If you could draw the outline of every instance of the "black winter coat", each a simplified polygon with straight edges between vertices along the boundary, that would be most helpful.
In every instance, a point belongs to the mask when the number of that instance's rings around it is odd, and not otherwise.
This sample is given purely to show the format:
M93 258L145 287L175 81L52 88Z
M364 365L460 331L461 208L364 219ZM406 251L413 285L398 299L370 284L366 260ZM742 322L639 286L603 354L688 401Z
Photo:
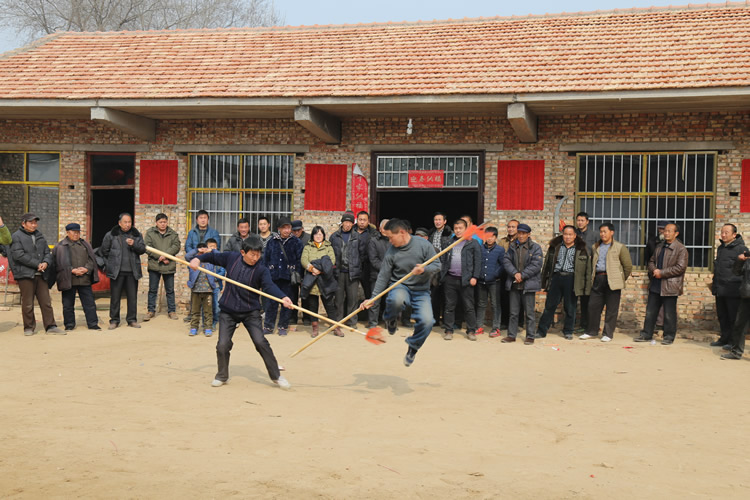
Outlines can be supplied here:
M330 236L329 240L334 250L336 261L337 274L341 272L341 269L347 268L344 262L348 260L348 272L350 280L360 279L362 268L362 264L367 257L367 246L363 244L360 234L353 228L350 233L350 238L348 244L346 245L347 259L343 258L344 241L341 235L342 231L340 228Z
M378 237L371 237L368 247L368 255L370 266L370 279L374 282L377 278L379 272L382 265L383 259L387 250L390 245L390 242L388 238L382 235L378 235Z
M29 233L22 228L12 234L12 242L10 246L9 259L9 263L15 279L31 279L35 276L38 266L43 262L47 263L47 269L51 271L53 260L46 239L39 230Z
M301 285L301 298L306 299L317 282L320 295L325 298L334 295L338 288L338 284L333 272L334 266L330 258L326 255L309 263L322 273L316 276L309 272L306 272Z
M482 251L478 242L473 237L468 239L461 249L461 284L463 287L470 286L470 279L475 278L478 282L481 277L482 263ZM452 252L456 251L455 247L441 257L441 282L445 281L447 275L450 269L451 257ZM450 241L449 245L458 239L454 236Z
M119 225L115 225L112 230L105 235L103 242L99 250L101 255L106 259L106 275L111 279L116 279L119 275L123 258L129 258L133 275L137 281L142 277L142 273L140 257L145 251L145 243L141 234L134 226L125 234L134 240L133 246L125 244L123 239L119 237L123 234Z
M714 296L731 297L740 297L740 286L742 283L742 277L733 272L733 267L739 254L743 253L747 248L744 243L742 236L738 234L732 242L726 244L722 241L717 251L714 263L714 275L712 287L712 292Z

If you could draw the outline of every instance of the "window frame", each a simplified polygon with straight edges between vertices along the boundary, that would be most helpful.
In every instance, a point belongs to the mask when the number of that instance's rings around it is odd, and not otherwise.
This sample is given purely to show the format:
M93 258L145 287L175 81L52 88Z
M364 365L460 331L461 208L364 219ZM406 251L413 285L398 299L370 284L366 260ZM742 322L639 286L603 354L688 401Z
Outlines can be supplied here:
M61 214L60 213L60 179L62 156L61 151L0 150L0 154L22 154L24 158L23 173L23 181L9 181L0 179L0 185L19 185L24 187L23 213L29 212L29 188L36 187L53 187L57 188L57 212L56 231L54 238L50 239L50 235L44 235L47 240L50 248L53 248L59 239ZM29 167L29 154L56 154L58 157L58 181L28 181L29 175L28 169ZM3 220L10 229L15 224L20 225L20 221Z
M250 152L244 153L189 153L187 161L187 208L186 212L187 232L193 228L195 213L201 208L193 208L193 194L198 193L229 193L238 195L237 210L238 218L247 217L251 222L251 233L258 228L253 223L253 214L264 215L272 219L274 214L278 217L285 216L287 212L272 214L248 211L245 207L245 196L252 193L268 195L279 194L289 194L290 202L288 216L292 216L294 212L294 176L296 165L296 155L292 153L254 153ZM247 188L241 187L245 180L245 158L250 156L262 157L281 156L289 157L291 169L291 188ZM237 188L205 188L191 187L192 179L192 167L193 157L215 157L213 156L238 157ZM232 231L229 235L220 233L223 245L225 239L231 236L236 229L236 219ZM234 210L229 210L225 213L232 213ZM271 220L272 226L275 220Z
M701 267L689 266L686 272L713 272L713 264L715 251L716 211L716 198L718 167L718 151L640 151L620 152L580 152L576 154L575 175L575 214L580 213L583 199L635 199L639 201L641 214L646 214L648 210L647 206L649 199L663 198L674 199L702 198L709 200L708 212L704 218L690 220L708 222L708 239L698 248L704 248L708 250L707 267ZM709 155L713 157L712 187L713 191L648 191L649 177L649 157L670 155L682 155L683 166L689 155ZM641 156L641 165L640 190L627 192L585 191L580 191L581 158L592 156ZM647 234L648 219L642 217L637 219L641 224L638 249L640 260L644 261L646 243L651 235ZM641 265L634 265L634 269L644 270L648 267L646 262Z

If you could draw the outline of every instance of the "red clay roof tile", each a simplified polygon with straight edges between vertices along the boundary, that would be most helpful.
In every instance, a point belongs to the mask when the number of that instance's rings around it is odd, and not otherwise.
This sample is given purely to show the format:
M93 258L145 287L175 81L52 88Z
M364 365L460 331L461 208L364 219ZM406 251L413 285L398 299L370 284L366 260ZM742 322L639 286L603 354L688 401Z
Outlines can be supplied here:
M0 99L38 98L65 99L111 98L382 96L401 95L498 94L545 92L668 89L750 85L750 1L697 7L636 9L625 11L413 23L243 29L89 33L59 33L44 38L27 47L0 56Z

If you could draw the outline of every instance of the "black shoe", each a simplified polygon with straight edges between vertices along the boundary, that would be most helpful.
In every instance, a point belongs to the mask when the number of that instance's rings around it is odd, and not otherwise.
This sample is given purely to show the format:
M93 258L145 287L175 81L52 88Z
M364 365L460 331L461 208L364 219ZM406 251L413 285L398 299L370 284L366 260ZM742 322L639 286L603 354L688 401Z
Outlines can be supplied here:
M96 325L92 327L88 327L89 330L101 331L103 329L97 325Z
M710 346L713 347L717 347L726 345L727 344L719 339L710 343Z
M65 326L65 331L73 331L75 329L75 325L71 326Z
M564 337L566 340L571 340L573 339L573 335L571 334L565 334Z
M669 345L673 344L674 340L673 338L664 338L661 343L663 345Z
M738 360L742 359L742 356L738 355L733 352L729 352L721 355L721 359L734 360Z
M722 350L729 351L731 351L732 347L732 345L730 344L726 344L722 346Z
M640 336L634 339L634 342L649 342L653 339Z
M395 318L394 320L386 321L387 330L390 335L394 335L396 333L398 326L397 320Z
M546 338L546 334L542 334L537 333L534 337L536 339L541 339Z
M414 361L417 350L411 347L409 347L404 359L404 365L407 367L411 366L411 365Z
M524 341L524 345L530 345L534 344L534 338L529 337L525 337L527 338Z

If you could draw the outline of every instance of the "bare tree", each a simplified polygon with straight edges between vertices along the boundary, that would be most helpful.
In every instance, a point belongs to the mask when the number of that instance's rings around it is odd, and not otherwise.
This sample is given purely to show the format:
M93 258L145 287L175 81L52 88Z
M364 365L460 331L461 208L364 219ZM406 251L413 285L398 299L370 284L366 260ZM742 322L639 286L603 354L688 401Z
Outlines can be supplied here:
M198 28L274 26L284 24L284 17L277 9L273 0L0 0L0 24L15 29L17 33L32 39L59 31L105 31Z

